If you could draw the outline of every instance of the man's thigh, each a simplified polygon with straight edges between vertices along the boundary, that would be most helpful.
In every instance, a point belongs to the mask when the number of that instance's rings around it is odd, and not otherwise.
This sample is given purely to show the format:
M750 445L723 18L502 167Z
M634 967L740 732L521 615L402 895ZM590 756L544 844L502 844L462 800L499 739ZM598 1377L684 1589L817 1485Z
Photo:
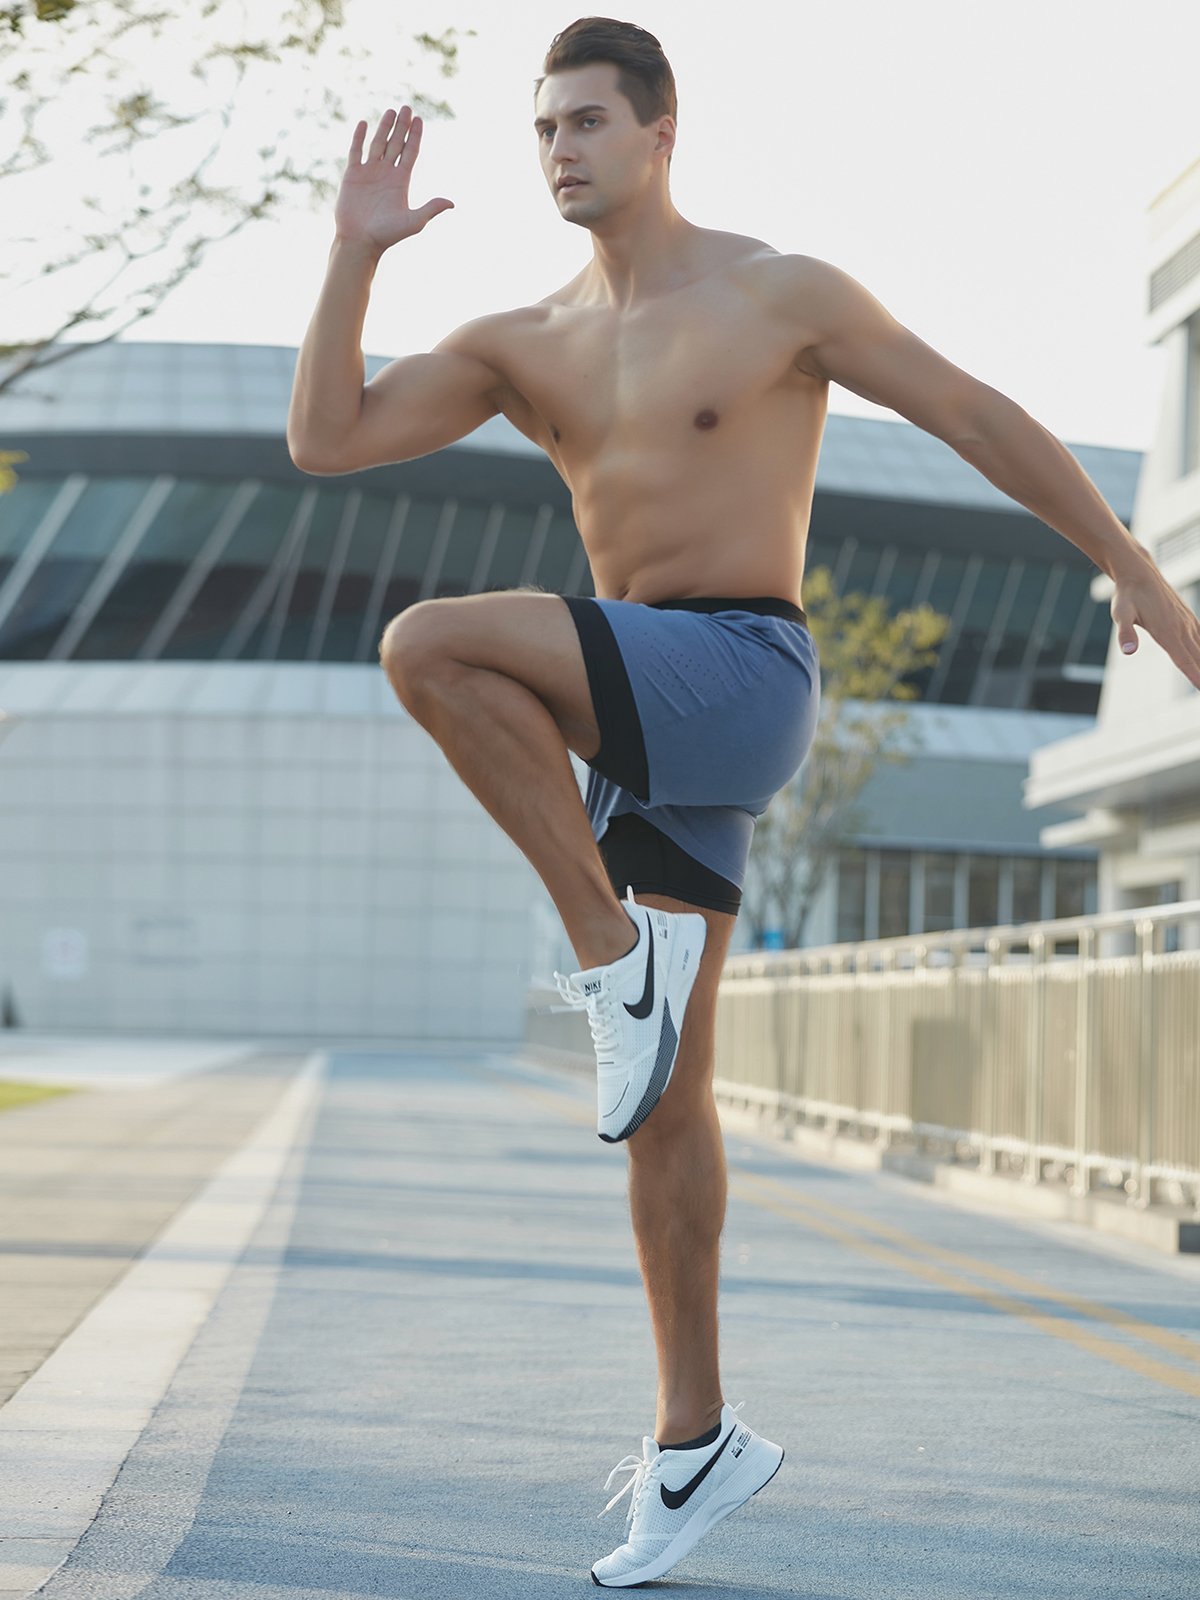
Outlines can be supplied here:
M457 666L484 668L503 673L528 687L550 711L569 748L586 761L599 751L601 738L578 632L565 600L555 593L515 590L423 600L407 608L387 626L381 644L381 656L402 697L415 696L440 670Z

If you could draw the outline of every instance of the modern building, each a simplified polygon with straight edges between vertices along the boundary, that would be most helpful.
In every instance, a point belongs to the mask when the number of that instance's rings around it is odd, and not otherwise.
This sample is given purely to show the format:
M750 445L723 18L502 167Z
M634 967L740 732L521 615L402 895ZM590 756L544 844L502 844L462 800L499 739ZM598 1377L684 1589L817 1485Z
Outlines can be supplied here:
M1119 653L1115 630L1111 630L1096 723L1083 732L1041 747L1033 756L1024 802L1031 808L1069 805L1076 816L1041 828L1041 841L1049 849L1092 847L1099 852L1099 909L1106 912L1150 903L1200 899L1200 695L1165 651L1141 629L1139 649L1129 657ZM1166 579L1196 612L1200 612L1200 158L1150 203L1147 340L1168 352L1166 379L1156 433L1139 481L1131 525L1135 538L1150 551ZM1091 593L1107 612L1114 588L1106 574L1096 574Z
M376 660L386 620L418 599L532 585L569 595L593 592L566 489L547 460L501 418L435 455L352 475L316 478L294 468L283 436L296 352L285 348L112 342L84 348L0 392L0 450L25 452L14 489L0 497L0 997L20 1022L35 1027L467 1039L519 1037L525 979L575 964L556 915L534 870L392 695ZM1107 608L1090 593L1091 563L942 444L906 423L829 416L818 473L808 563L831 567L838 590L865 589L903 607L925 600L951 617L951 631L911 710L922 753L872 780L863 830L849 839L807 933L811 942L1089 908L1096 845L1085 839L1048 848L1024 805L1020 787L1038 746L1091 729L1110 630ZM1138 453L1077 445L1072 450L1119 516L1128 522L1140 461Z

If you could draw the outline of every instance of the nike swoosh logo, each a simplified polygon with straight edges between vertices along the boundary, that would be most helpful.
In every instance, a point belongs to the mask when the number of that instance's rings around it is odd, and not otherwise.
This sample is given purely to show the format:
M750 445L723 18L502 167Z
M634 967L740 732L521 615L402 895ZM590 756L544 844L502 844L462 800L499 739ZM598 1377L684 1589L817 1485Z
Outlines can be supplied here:
M647 964L645 981L642 995L636 1004L625 1003L625 1007L630 1016L643 1021L652 1011L654 1000L654 945L651 928L647 927L643 931L646 938L647 952Z
M670 1510L680 1509L687 1501L704 1480L726 1448L736 1430L732 1427L723 1442L705 1464L682 1489L675 1491L668 1488L665 1484L661 1485L661 1496L663 1504Z

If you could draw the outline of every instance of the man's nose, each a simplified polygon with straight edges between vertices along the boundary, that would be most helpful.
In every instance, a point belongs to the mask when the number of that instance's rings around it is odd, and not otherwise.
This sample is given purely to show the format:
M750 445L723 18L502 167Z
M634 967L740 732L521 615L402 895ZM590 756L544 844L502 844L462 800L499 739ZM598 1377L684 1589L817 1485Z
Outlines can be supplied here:
M555 161L573 161L575 156L569 131L560 129L555 132L550 149L550 158Z

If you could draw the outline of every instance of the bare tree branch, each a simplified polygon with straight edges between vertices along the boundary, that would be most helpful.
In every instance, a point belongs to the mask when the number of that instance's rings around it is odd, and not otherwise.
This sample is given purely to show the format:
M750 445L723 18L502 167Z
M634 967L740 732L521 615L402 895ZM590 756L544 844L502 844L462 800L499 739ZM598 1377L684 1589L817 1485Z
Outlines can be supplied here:
M188 9L186 35L177 9L140 0L99 0L84 7L69 0L28 0L0 8L0 36L17 42L5 51L14 68L0 86L0 147L10 152L0 163L0 176L25 183L43 168L47 177L29 228L16 240L34 255L33 271L23 276L12 259L1 275L6 313L24 327L38 318L21 311L19 289L44 291L48 279L116 263L71 309L40 314L49 323L35 334L0 339L0 393L92 343L108 342L156 310L212 249L254 222L273 216L295 197L314 211L334 199L345 150L309 150L300 135L316 141L331 124L353 125L345 103L396 96L396 61L387 60L387 89L377 87L384 71L376 52L348 40L344 0L293 0L273 33L256 4L254 21L263 36L244 39L245 7L215 0ZM215 114L219 124L205 153L161 195L145 178L165 165L156 142L198 130ZM91 193L56 205L55 178L61 191L81 168L89 174L123 156L130 164L129 196L115 205ZM283 127L264 143L258 124L271 82L290 83L288 70L306 56L314 65L303 76L300 104L289 105ZM439 34L420 32L410 38L415 57L448 79L457 69L460 34L452 27ZM158 88L180 72L180 37L196 41L188 75L202 87L195 108L181 102L182 88ZM102 113L88 121L88 108L63 134L61 107L77 103L85 86L103 95ZM407 98L422 115L453 115L448 103L415 90ZM206 181L215 161L236 157L236 182ZM155 256L164 256L167 270L150 282L137 281L135 269ZM109 323L91 342L72 338L78 329ZM51 246L52 225L66 217L65 244ZM249 95L255 124L242 131L238 117ZM54 149L38 132L43 119L55 130ZM71 225L79 212L87 212L83 228ZM215 81L233 75L227 93ZM347 85L345 99L328 86Z

